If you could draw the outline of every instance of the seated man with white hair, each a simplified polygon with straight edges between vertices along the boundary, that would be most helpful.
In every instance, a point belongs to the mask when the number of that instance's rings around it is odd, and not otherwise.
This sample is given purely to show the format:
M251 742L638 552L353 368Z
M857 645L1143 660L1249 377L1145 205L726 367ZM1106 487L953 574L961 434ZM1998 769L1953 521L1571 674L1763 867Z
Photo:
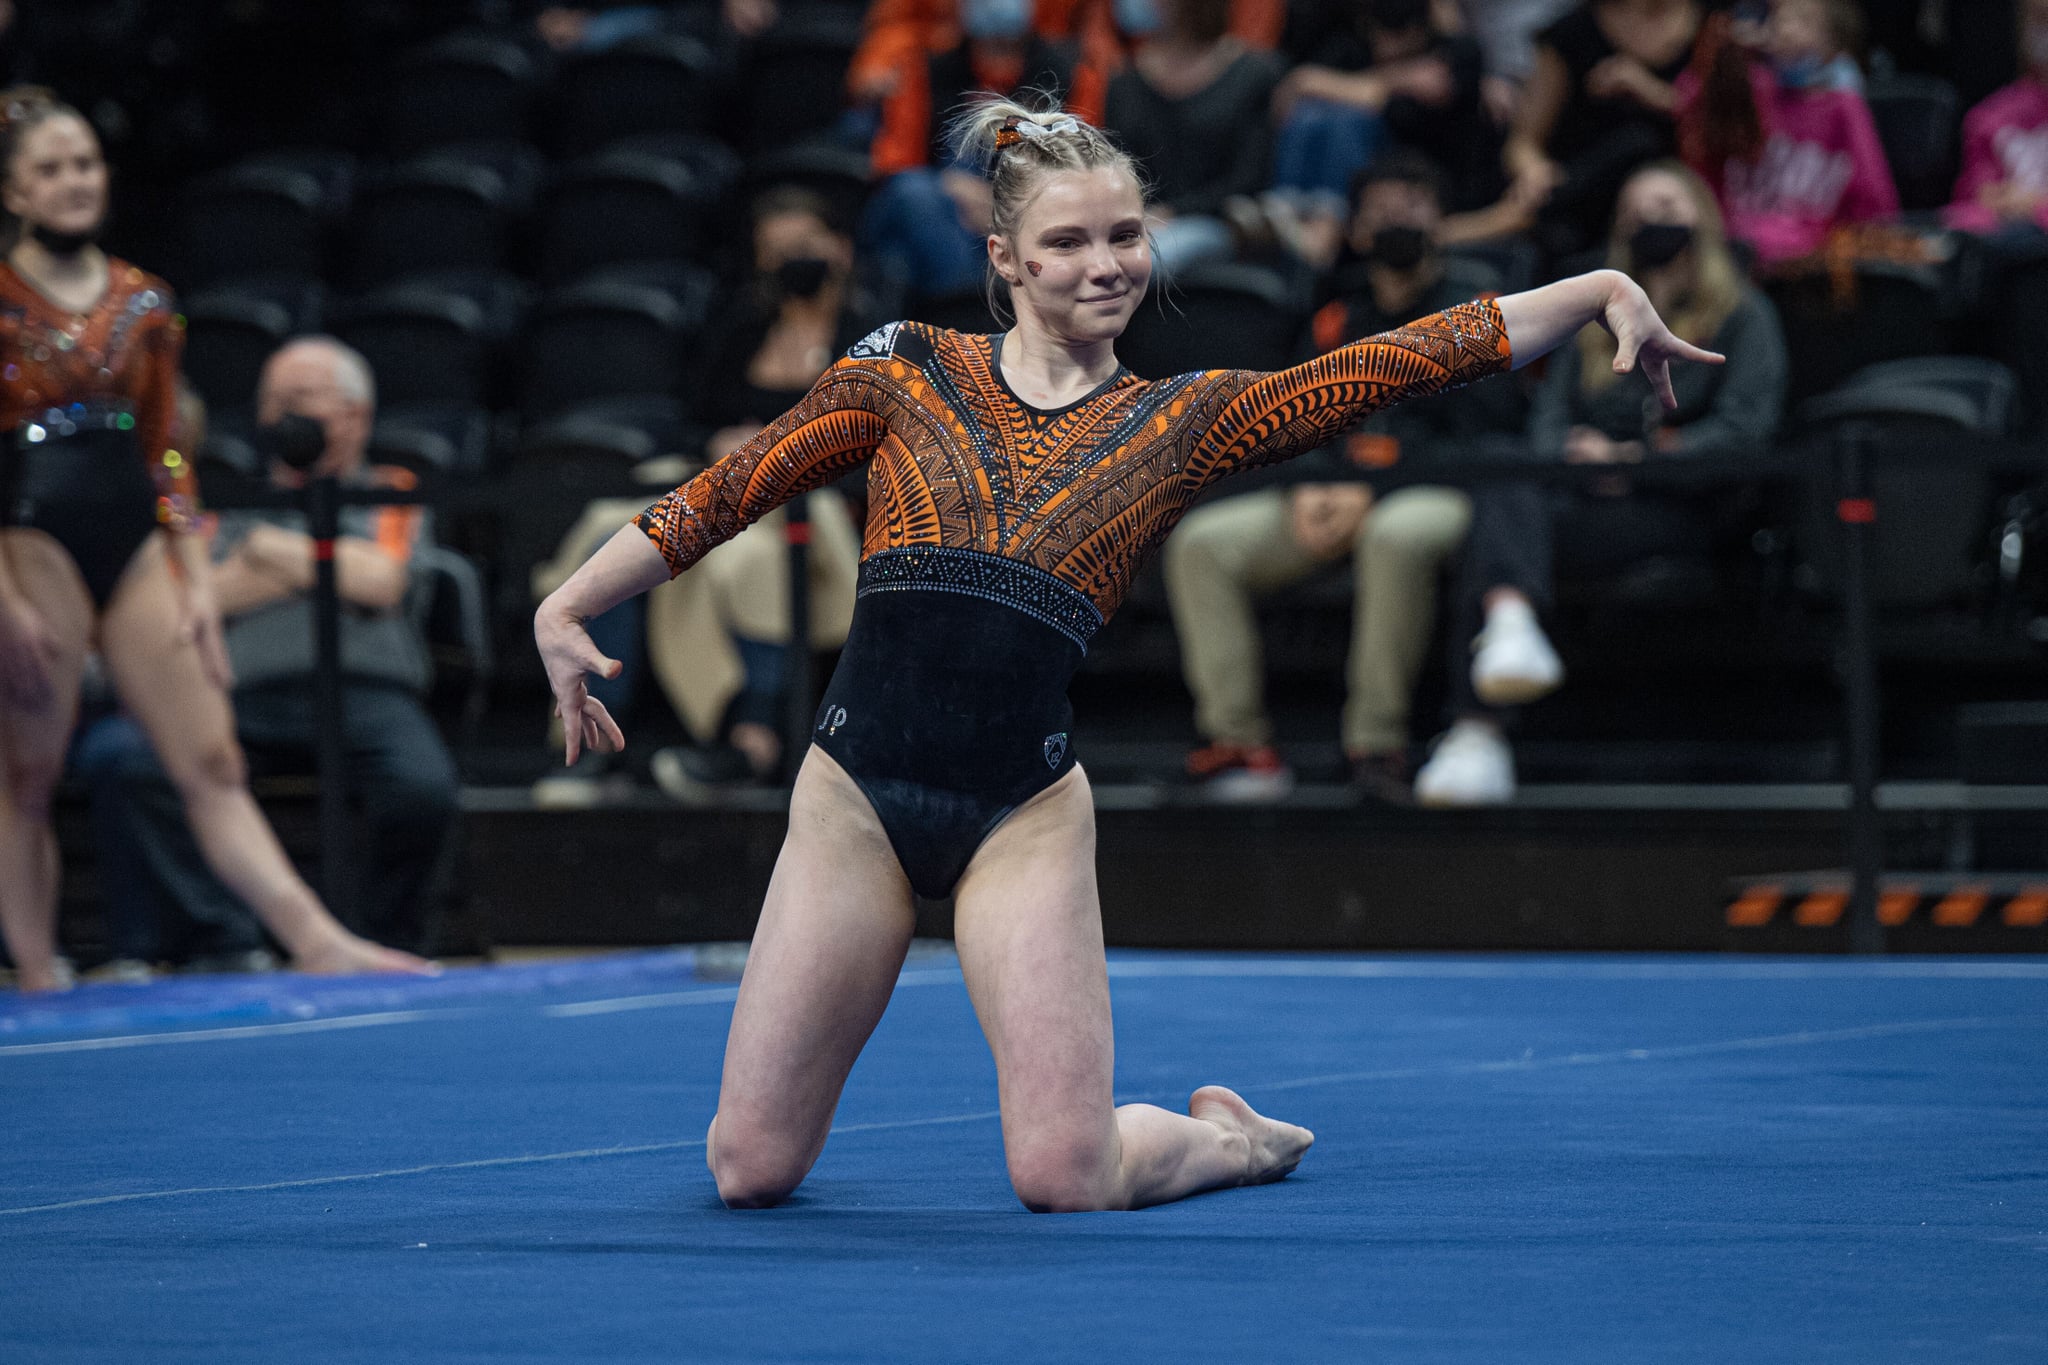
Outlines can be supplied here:
M430 680L425 644L403 612L412 549L430 530L425 508L344 507L336 552L346 756L350 789L365 811L370 845L355 870L357 929L416 947L424 927L422 901L453 824L459 783L453 759L421 699ZM297 509L224 512L214 538L215 584L235 679L234 703L238 737L252 756L304 771L316 748L313 542ZM301 441L321 443L318 459L304 472L275 457L267 473L274 486L297 489L312 474L332 474L348 487L407 487L410 471L364 464L374 414L374 382L362 356L333 338L309 336L286 343L264 366L256 399L264 447L275 451L294 425ZM133 836L165 899L187 912L233 895L208 872L173 802L136 803ZM164 780L145 742L122 754L123 779L140 783Z

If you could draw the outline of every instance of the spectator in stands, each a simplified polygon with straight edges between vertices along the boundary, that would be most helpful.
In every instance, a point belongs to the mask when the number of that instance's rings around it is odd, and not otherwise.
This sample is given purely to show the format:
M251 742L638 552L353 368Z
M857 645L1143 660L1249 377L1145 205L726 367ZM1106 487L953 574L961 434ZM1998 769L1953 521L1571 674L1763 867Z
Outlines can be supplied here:
M1428 0L1371 0L1362 6L1323 4L1297 10L1291 21L1286 47L1302 63L1286 74L1274 96L1273 113L1279 128L1275 149L1274 192L1265 207L1277 231L1307 262L1326 268L1343 236L1349 186L1387 145L1398 143L1423 151L1448 173L1449 203L1460 210L1485 202L1499 188L1492 164L1499 141L1480 103L1481 57L1476 42L1440 26L1439 7Z
M1465 494L1444 487L1408 486L1376 500L1358 467L1466 450L1489 439L1518 438L1525 410L1517 378L1499 375L1463 392L1416 400L1369 420L1343 444L1295 462L1306 481L1227 498L1189 514L1164 549L1165 579L1204 747L1189 757L1188 769L1217 799L1270 799L1286 792L1292 777L1271 744L1271 725L1264 708L1254 599L1351 558L1355 590L1342 739L1353 775L1363 793L1381 799L1408 799L1408 707L1431 639L1439 572L1464 539L1470 508ZM1381 158L1362 178L1348 232L1359 263L1338 282L1335 298L1315 315L1311 355L1486 293L1491 280L1468 270L1448 271L1431 238L1443 215L1438 172L1416 153L1397 150Z
M1536 456L1612 468L1613 476L1570 488L1500 482L1477 487L1454 633L1453 691L1456 721L1417 776L1415 794L1424 805L1493 805L1512 798L1516 775L1499 708L1540 698L1561 684L1564 670L1537 619L1550 608L1555 573L1589 576L1631 571L1652 579L1677 558L1698 559L1712 549L1712 509L1696 498L1633 492L1624 468L1647 461L1751 453L1769 442L1780 418L1786 382L1786 353L1776 314L1764 294L1748 283L1728 249L1715 200L1704 182L1677 162L1643 168L1624 187L1615 217L1608 263L1637 279L1678 334L1726 355L1725 366L1694 368L1674 377L1678 407L1666 412L1639 374L1615 375L1613 339L1594 327L1555 354L1530 418L1529 440Z
M1850 0L1776 0L1765 29L1763 53L1744 65L1703 44L1701 71L1688 71L1679 82L1686 157L1716 191L1730 235L1753 249L1758 267L1766 269L1816 254L1836 228L1896 218L1900 202L1869 106L1841 69L1856 41L1859 18Z
M583 0L573 5L543 5L533 17L533 31L556 52L600 51L615 44L659 29L667 17L660 5L651 5L642 0Z
M1971 110L1963 124L1963 162L1947 217L1952 227L2038 250L2048 229L2048 0L2026 0L2020 7L2020 50L2025 69L2020 78L1985 99Z
M1204 260L1227 259L1235 250L1233 230L1223 214L1232 199L1249 200L1267 185L1271 140L1265 117L1283 66L1274 54L1251 51L1229 33L1229 0L1157 0L1160 25L1124 70L1109 83L1105 126L1145 169L1151 181L1155 264L1169 272Z
M358 916L370 932L417 944L424 936L432 881L453 828L459 785L454 761L421 700L431 675L424 643L404 612L413 549L431 534L429 511L416 507L344 508L336 550L348 781L365 814L370 842L358 877ZM316 749L313 624L314 550L298 511L224 512L214 539L215 580L236 678L235 704L238 736L250 752L290 766L307 766ZM308 337L291 341L266 361L257 394L258 415L273 453L296 438L320 450L309 472L331 474L350 487L408 488L415 482L409 471L364 465L376 400L370 367L359 354L332 338ZM144 855L151 866L181 865L186 875L167 879L164 890L200 919L219 922L232 912L191 910L191 898L232 896L194 858L183 823L162 821L152 804L133 825L135 839L168 844ZM300 488L309 473L273 457L269 478L279 488ZM147 754L129 754L131 781L154 780Z
M658 751L652 758L652 774L662 789L685 799L715 785L767 779L781 771L782 704L789 638L787 515L778 509L708 556L703 570L655 590L645 601L644 635L654 675L698 746ZM885 319L855 279L855 248L823 197L787 185L767 190L752 206L752 271L722 306L706 370L704 419L717 424L705 454L719 459L797 403L829 364ZM809 551L812 646L831 649L843 641L850 623L864 503L864 472L811 494ZM642 617L631 602L590 623L592 636L627 666L616 679L592 681L596 694L617 714L626 714L640 679ZM550 593L631 513L608 500L591 504L553 559L533 573L536 595ZM551 805L584 804L594 798L615 756L586 753L574 770L545 777L535 787L536 798Z
M882 182L869 202L861 234L865 253L926 296L960 293L979 288L984 281L991 210L987 180L957 162L946 140L946 120L972 92L1007 94L1027 90L1052 91L1083 120L1100 123L1105 78L1069 41L1042 38L1032 29L1033 0L960 0L961 39L951 47L899 66L900 78L882 105L881 124L871 148L873 174Z
M1521 100L1522 91L1533 73L1536 58L1535 35L1576 5L1580 0L1462 0L1461 9L1465 27L1479 44L1484 55L1486 75L1482 84L1482 99L1498 126L1511 126Z
M848 94L857 103L880 102L896 92L908 64L953 47L960 39L958 0L873 0L865 16L865 35L848 68ZM1137 48L1161 27L1157 0L1036 0L1032 7L1031 29L1042 39L1075 43L1083 59L1106 77L1120 70ZM1229 33L1250 49L1269 52L1278 46L1286 16L1286 0L1229 0Z
M1573 255L1596 245L1619 186L1636 167L1675 151L1676 80L1688 64L1704 18L1704 6L1696 0L1591 0L1538 34L1535 65L1502 154L1510 185L1500 202L1449 225L1450 240L1479 240L1534 229L1553 258Z

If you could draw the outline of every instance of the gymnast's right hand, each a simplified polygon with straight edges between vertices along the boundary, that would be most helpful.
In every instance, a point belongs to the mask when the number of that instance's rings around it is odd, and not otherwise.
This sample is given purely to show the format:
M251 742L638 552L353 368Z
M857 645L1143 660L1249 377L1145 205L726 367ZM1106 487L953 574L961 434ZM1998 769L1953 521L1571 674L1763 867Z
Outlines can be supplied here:
M47 708L53 698L52 672L59 656L58 641L41 615L26 601L11 594L0 596L0 685L13 705L36 712Z
M535 638L545 666L565 740L565 765L573 765L586 747L601 752L620 752L624 746L623 734L602 703L588 695L584 677L589 672L607 679L616 678L623 668L620 662L606 658L595 646L581 620L556 604L552 597L542 603L535 617Z

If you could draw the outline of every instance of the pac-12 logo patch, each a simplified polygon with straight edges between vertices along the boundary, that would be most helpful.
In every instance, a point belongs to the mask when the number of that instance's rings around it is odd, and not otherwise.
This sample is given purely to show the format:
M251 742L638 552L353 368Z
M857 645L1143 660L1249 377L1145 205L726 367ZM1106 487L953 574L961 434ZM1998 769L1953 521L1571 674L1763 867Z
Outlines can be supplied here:
M1067 753L1069 740L1067 732L1059 732L1045 738L1043 745L1044 756L1049 768L1057 768Z
M875 360L886 359L893 354L893 346L896 335L901 326L901 322L890 322L872 332L851 347L848 354L854 360Z

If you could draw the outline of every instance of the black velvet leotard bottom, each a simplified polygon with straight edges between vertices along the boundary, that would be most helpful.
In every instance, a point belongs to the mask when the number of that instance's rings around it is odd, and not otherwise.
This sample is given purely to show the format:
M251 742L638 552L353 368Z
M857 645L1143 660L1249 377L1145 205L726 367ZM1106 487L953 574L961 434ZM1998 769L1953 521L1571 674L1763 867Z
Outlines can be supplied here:
M1 457L5 475L0 524L41 530L58 540L80 569L96 608L104 608L135 552L158 526L157 493L136 443L133 418L122 411L81 407L49 410L8 435Z
M976 551L920 547L875 553L862 564L851 631L817 718L813 739L855 779L875 809L915 892L934 899L949 896L979 846L1008 813L1065 774L1075 763L1067 688L1102 617L1083 594L1039 569Z

